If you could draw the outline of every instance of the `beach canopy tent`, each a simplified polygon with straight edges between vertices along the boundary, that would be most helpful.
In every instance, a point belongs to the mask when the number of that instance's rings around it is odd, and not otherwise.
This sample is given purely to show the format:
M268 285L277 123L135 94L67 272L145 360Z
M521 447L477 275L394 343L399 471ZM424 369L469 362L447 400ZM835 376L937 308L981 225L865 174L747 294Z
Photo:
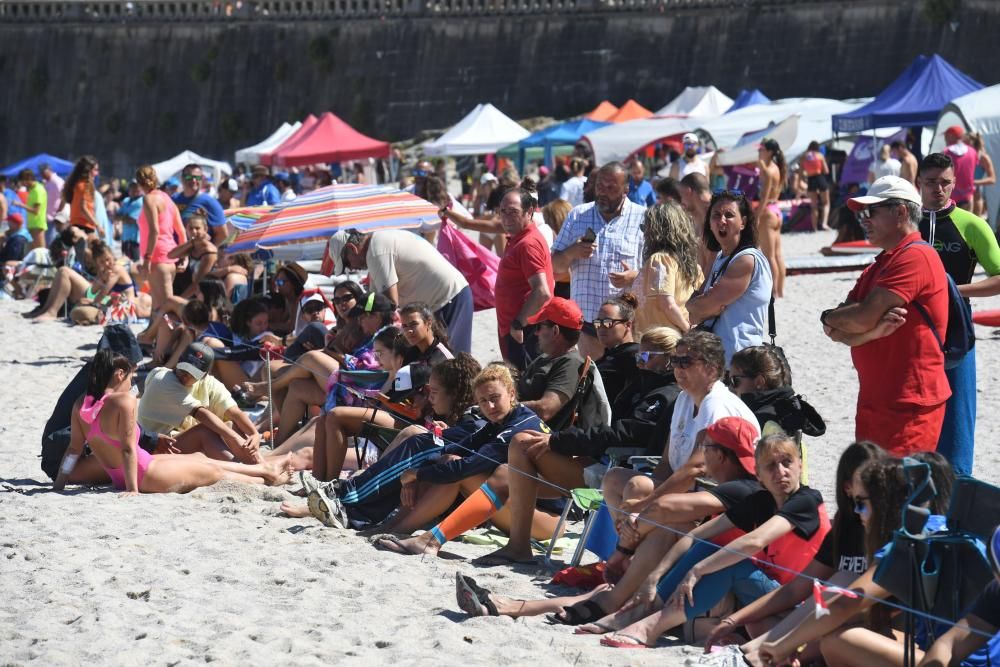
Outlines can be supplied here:
M211 174L212 182L218 184L223 174L233 174L233 167L227 162L214 160L201 156L191 150L186 150L181 153L165 161L152 165L161 184L171 177L178 175L187 164L198 164L202 170Z
M524 164L527 159L537 159L528 155L537 155L537 151L533 153L528 153L531 148L541 149L545 165L552 165L556 147L562 146L572 148L581 138L584 134L609 125L609 123L595 121L584 118L555 124L534 133L517 144L506 148L497 153L504 157L516 157L520 164L519 169L523 170Z
M281 167L292 167L316 164L336 163L367 158L388 158L390 151L390 143L366 136L359 132L331 112L324 112L308 132L302 135L294 145L283 144L270 154L272 166Z
M38 174L40 166L47 163L54 172L63 177L67 176L73 169L75 163L44 153L21 160L4 168L0 172L7 177L17 177L18 174L25 169L29 169Z
M931 151L940 151L945 147L944 132L948 127L958 125L982 135L986 152L992 156L1000 156L1000 85L994 85L959 97L951 101L942 109L937 121L934 136L931 143ZM1000 215L1000 183L984 186L984 194L987 204L987 213L990 221L996 221Z
M868 104L851 112L839 114L833 117L833 131L839 133L861 133L875 128L933 126L936 122L940 112L946 104L957 97L982 89L983 85L969 77L936 54L932 56L919 55L903 73Z
M607 119L607 122L614 123L621 123L639 119L649 118L655 114L641 105L633 99L629 99L626 103L622 105L614 115Z
M790 146L781 146L789 162L799 156L811 140L822 142L831 137L830 120L833 115L848 112L867 103L870 99L840 101L822 98L790 98L747 107L715 118L692 118L688 117L654 118L606 127L587 134L585 138L593 149L598 165L613 160L622 160L644 147L681 133L696 131L707 144L729 149L739 144L741 138L748 133L765 131L795 114L799 115L796 137Z
M255 165L260 163L260 154L272 151L277 148L297 130L301 127L302 123L298 121L293 124L284 123L269 136L262 141L252 146L235 151L235 162Z
M300 127L285 138L284 141L277 146L265 152L262 152L258 155L259 163L270 167L273 163L274 155L282 148L289 149L299 145L315 126L319 119L314 115L310 113L301 123Z
M608 121L618 112L619 108L609 101L605 100L600 103L591 111L583 116L584 118L595 121L604 122Z
M740 109L750 106L769 103L771 100L767 97L758 89L747 90L743 88L740 92L734 102L725 113L727 114Z
M519 142L528 137L530 133L491 104L487 103L478 105L454 126L437 139L422 144L423 153L428 156L451 156L492 154L505 147Z
M725 95L714 86L700 86L698 87L687 87L676 97L665 106L658 110L655 115L659 116L674 115L683 115L705 117L713 117L721 115L727 111L734 103L733 99Z

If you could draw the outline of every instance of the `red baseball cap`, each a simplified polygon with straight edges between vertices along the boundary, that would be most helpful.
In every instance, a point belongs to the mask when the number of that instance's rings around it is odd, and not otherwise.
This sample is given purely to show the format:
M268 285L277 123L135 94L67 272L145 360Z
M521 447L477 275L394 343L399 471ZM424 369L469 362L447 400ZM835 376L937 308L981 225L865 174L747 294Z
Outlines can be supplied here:
M963 137L966 133L966 129L962 126L958 125L954 125L947 128L944 133L947 135L950 134L959 137Z
M741 417L735 416L729 416L718 420L705 429L706 436L711 439L713 443L732 451L744 469L752 475L756 475L755 458L755 444L760 431L752 424Z
M537 314L527 319L529 324L536 324L543 321L550 321L559 326L578 331L582 329L583 321L583 315L581 309L574 301L559 297L553 297Z

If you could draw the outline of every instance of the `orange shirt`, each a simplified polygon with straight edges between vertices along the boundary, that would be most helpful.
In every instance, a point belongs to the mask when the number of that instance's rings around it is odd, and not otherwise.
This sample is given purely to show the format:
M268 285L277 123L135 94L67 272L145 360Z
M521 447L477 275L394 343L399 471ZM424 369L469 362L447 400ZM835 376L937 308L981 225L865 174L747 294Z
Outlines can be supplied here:
M824 167L825 159L822 154L816 151L808 151L800 160L800 164L806 176L815 176L824 173Z
M70 207L70 224L91 231L96 231L96 226L90 221L96 218L96 214L94 202L94 189L92 185L85 180L81 180L74 186L73 198ZM89 213L89 217L85 213Z

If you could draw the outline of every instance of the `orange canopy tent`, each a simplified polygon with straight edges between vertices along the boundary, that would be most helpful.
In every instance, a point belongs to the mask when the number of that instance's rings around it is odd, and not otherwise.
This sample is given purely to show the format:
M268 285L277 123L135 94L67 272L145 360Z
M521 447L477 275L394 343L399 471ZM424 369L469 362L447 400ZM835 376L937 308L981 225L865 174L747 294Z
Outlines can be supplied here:
M590 112L584 115L584 118L595 121L602 122L608 121L620 110L616 106L606 99L598 105Z
M632 120L648 118L654 116L653 112L647 109L631 98L607 121L614 123L619 123Z

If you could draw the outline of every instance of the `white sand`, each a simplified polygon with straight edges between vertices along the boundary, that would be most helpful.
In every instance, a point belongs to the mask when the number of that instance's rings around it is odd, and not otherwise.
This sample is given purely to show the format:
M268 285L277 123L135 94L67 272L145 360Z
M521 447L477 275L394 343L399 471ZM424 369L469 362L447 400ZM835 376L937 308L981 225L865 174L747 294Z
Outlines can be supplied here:
M0 499L0 664L71 664L326 664L343 662L481 664L679 664L697 649L679 646L648 651L616 651L600 647L596 638L575 636L565 627L546 625L543 619L467 618L456 607L452 583L456 568L473 576L485 587L516 596L539 597L549 573L542 567L514 572L506 568L479 569L461 560L406 558L378 552L351 533L322 528L316 521L273 517L277 501L291 497L281 490L223 484L189 494L121 498L109 490L74 488L62 495L53 494L37 460L41 429L58 393L92 351L101 331L55 323L32 325L18 316L31 304L0 303L0 335L5 343L0 364L7 410L0 424L0 454L4 480ZM828 421L827 436L809 441L812 483L832 500L832 478L839 452L852 440L856 379L847 348L829 342L819 329L818 314L843 299L857 273L789 277L786 299L778 303L778 338L790 357L797 387ZM978 475L994 483L1000 482L1000 453L993 438L1000 421L1000 346L989 329L980 329L977 349L979 373ZM497 357L493 312L478 314L475 345L480 361ZM786 236L786 255L812 253L831 238L828 234ZM488 548L449 544L447 550L467 558L486 553ZM1000 307L1000 298L977 303L978 308Z

